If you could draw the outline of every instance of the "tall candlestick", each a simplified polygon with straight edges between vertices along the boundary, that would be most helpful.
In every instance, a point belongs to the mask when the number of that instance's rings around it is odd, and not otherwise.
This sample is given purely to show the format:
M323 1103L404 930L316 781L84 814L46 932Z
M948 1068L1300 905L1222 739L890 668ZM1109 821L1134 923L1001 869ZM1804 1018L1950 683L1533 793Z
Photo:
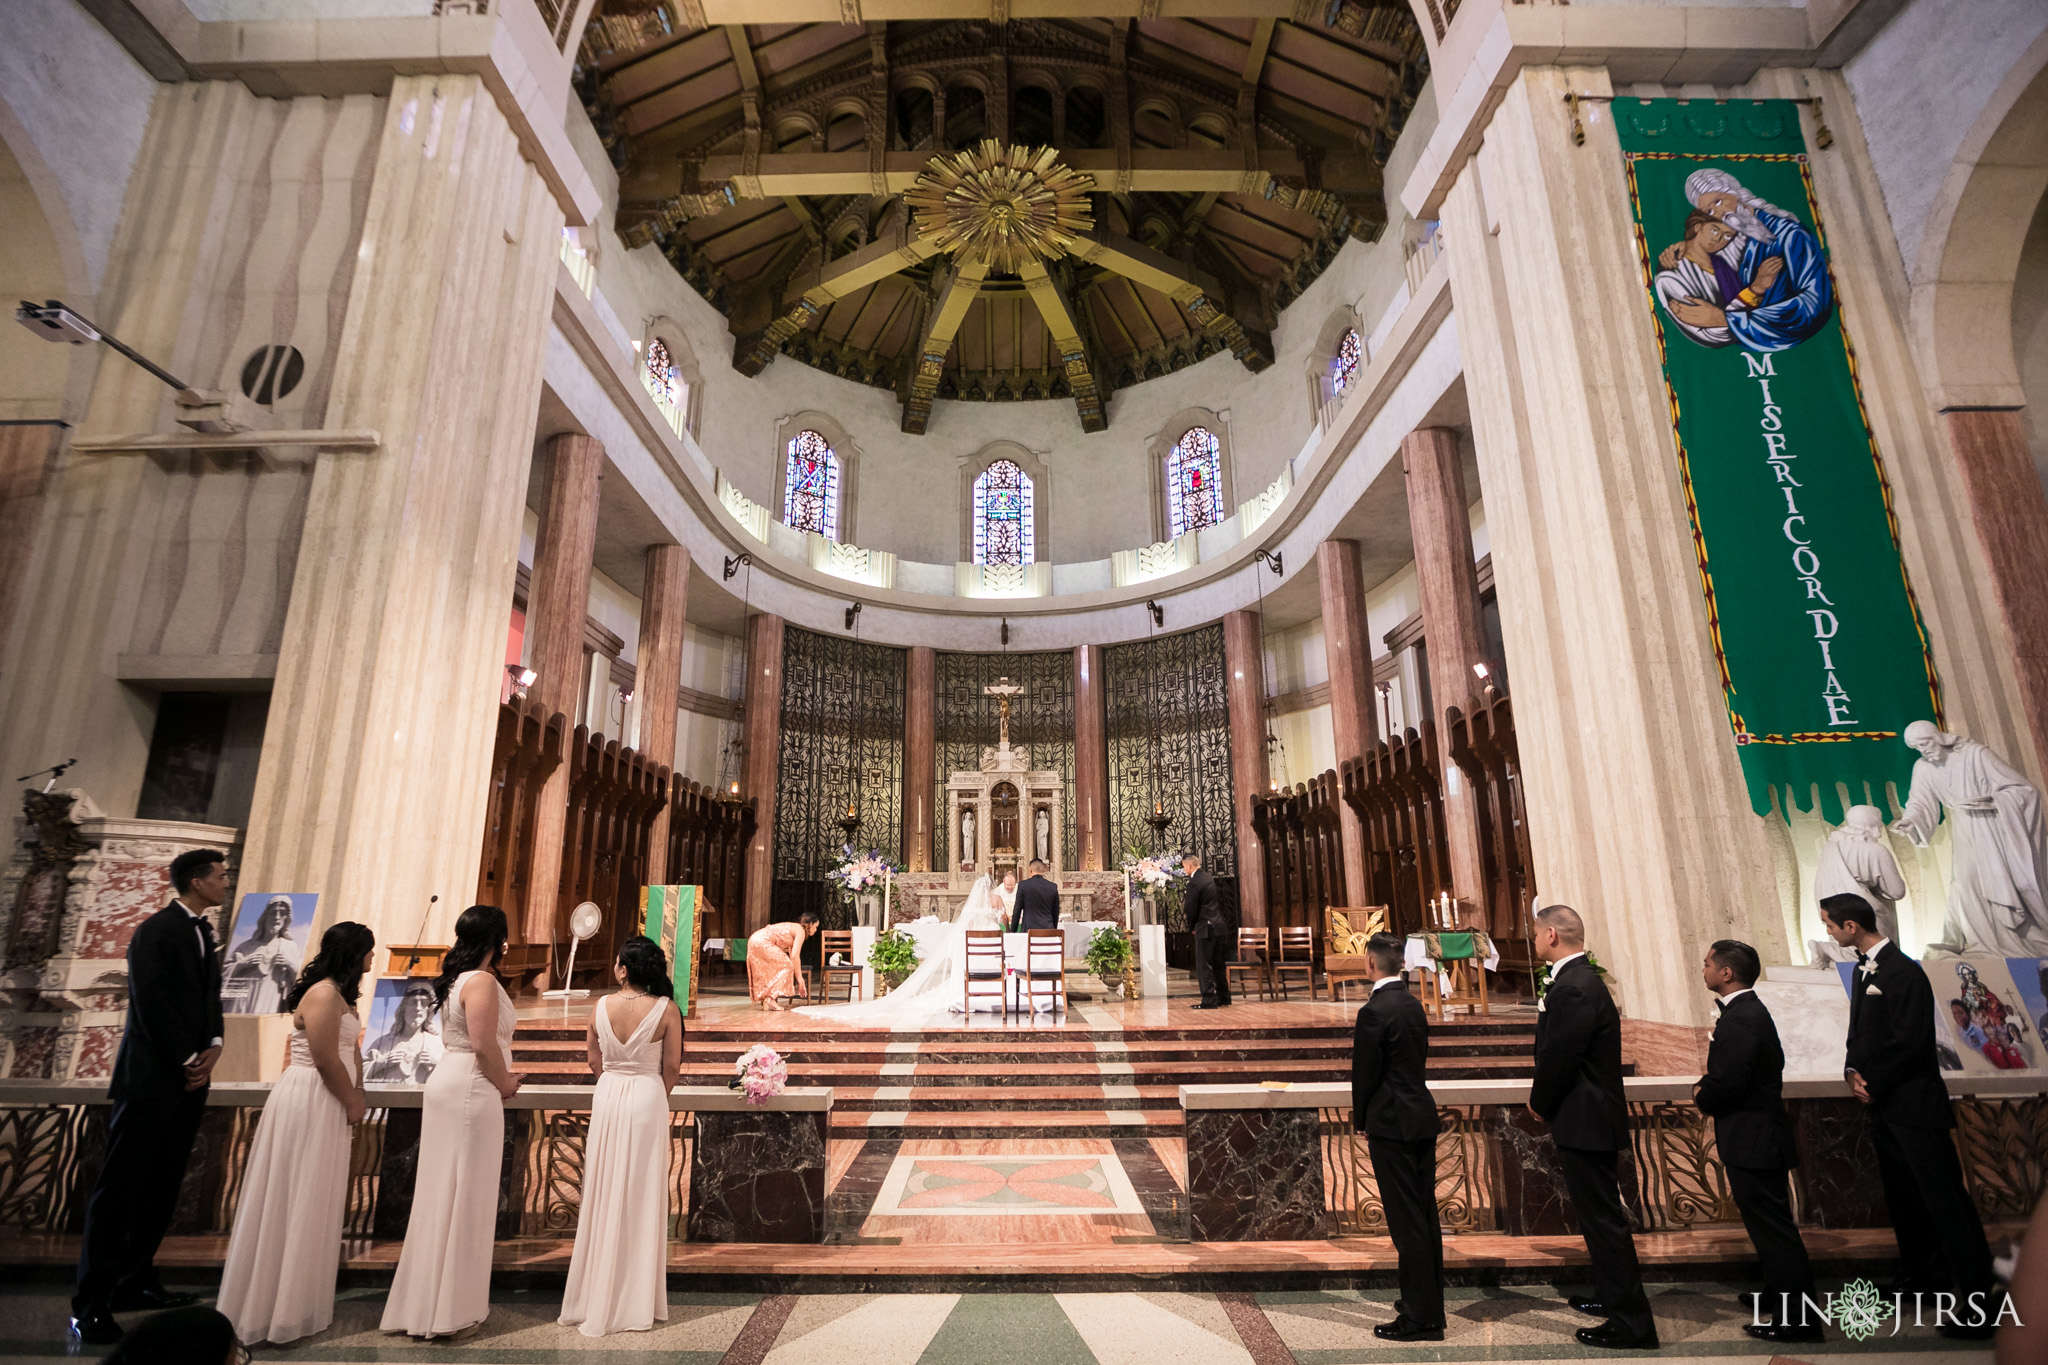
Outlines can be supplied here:
M882 931L886 932L890 924L891 891L893 884L893 869L885 869L885 892L883 913L881 923Z
M1134 931L1135 926L1130 872L1125 868L1123 876L1127 930Z

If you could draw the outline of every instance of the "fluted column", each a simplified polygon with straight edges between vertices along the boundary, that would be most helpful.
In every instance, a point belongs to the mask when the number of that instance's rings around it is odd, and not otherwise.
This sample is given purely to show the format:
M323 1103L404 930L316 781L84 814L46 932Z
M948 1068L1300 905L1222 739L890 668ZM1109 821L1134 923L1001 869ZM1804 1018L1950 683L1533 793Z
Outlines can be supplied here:
M1228 721L1231 747L1232 802L1236 835L1240 922L1251 928L1269 924L1265 867L1260 842L1252 822L1252 800L1268 790L1266 731L1264 720L1263 645L1261 616L1251 610L1238 610L1223 617Z
M776 616L758 613L747 621L748 675L745 694L742 796L755 802L756 828L746 850L746 898L745 933L767 926L771 910L780 741L780 720L783 667L784 620Z
M1379 737L1376 716L1371 706L1373 653L1369 638L1358 543L1332 539L1317 546L1317 566L1330 693L1333 742L1338 761L1360 758ZM1358 813L1346 802L1339 812L1345 905L1364 905L1371 899L1366 871L1364 829Z
M1487 662L1479 625L1479 601L1467 496L1455 431L1428 427L1411 433L1402 442L1403 465L1444 787L1445 829L1453 887L1458 897L1484 907L1483 866L1475 791L1451 756L1452 733L1443 716L1446 706L1469 710L1465 703L1481 686L1472 666Z
M687 550L678 545L655 545L647 550L636 660L635 694L639 717L636 749L652 763L674 767L676 734L690 560ZM668 846L672 817L671 805L663 804L650 825L646 878L649 885L663 885L668 875Z
M1107 791L1106 698L1103 681L1103 657L1100 645L1081 645L1074 650L1074 676L1076 833L1080 848L1080 870L1104 871L1121 860L1121 851L1112 847Z
M528 693L548 711L564 713L573 728L584 684L583 652L604 454L601 442L568 432L551 438L543 506L540 513L528 605L529 665L537 676ZM533 854L523 915L525 942L550 943L555 938L571 765L565 762L554 770L537 794L533 832Z
M925 645L909 648L906 666L906 699L903 771L904 788L902 841L905 867L914 872L931 871L932 833L937 818L932 810L936 780L935 730L936 702L935 650Z

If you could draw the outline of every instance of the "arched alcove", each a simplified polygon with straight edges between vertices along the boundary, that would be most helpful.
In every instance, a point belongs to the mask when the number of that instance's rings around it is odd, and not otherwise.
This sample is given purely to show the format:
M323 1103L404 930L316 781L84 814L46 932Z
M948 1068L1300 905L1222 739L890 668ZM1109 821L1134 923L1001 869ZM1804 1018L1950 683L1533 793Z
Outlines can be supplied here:
M947 87L944 113L945 121L944 145L946 149L955 150L972 147L988 135L986 96L979 86L965 83Z
M1324 422L1330 415L1345 390L1347 373L1353 373L1365 360L1364 327L1355 308L1347 304L1333 310L1325 320L1304 363L1304 375L1312 421ZM1354 356L1353 366L1347 371L1346 361ZM1353 343L1347 349L1347 337Z
M1186 408L1177 413L1155 432L1147 447L1151 471L1154 542L1173 539L1175 521L1170 504L1169 467L1183 441L1193 430L1204 429L1214 438L1213 461L1213 517L1188 528L1196 531L1218 523L1234 514L1236 509L1228 412L1204 408Z
M964 563L974 559L974 490L976 481L996 462L1006 460L1015 463L1032 483L1034 562L1047 562L1053 558L1049 510L1051 491L1050 466L1044 457L1015 441L998 439L958 461L958 500L960 511L960 538L957 559Z
M776 490L771 513L781 519L789 493L788 474L790 443L806 431L816 431L831 448L839 466L838 519L836 540L845 544L857 544L857 518L859 450L845 426L829 414L820 411L806 410L785 417L778 423L775 450Z
M698 436L703 390L701 366L682 326L667 316L652 318L643 337L639 357L640 380L679 435ZM659 362L664 354L668 363L666 394Z

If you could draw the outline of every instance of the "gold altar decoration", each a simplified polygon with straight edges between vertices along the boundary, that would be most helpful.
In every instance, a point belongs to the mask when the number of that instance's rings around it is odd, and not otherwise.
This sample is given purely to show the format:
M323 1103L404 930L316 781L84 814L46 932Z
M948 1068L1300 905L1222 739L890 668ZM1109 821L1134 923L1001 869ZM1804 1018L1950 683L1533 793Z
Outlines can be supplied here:
M957 262L981 263L997 273L1016 274L1026 263L1063 257L1079 235L1094 226L1086 195L1096 188L1093 177L1061 163L1057 148L1009 146L988 138L972 149L931 158L906 195L920 237L955 256Z

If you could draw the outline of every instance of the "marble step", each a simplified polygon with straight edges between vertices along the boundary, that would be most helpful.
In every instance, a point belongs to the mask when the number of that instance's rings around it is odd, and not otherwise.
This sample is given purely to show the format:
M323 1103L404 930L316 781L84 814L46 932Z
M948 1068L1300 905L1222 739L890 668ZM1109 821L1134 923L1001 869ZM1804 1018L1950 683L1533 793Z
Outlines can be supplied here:
M1163 1109L1177 1107L1178 1087L1170 1085L1052 1085L1005 1087L835 1087L834 1110L850 1113L883 1112L984 1112L1017 1113L1041 1111Z
M1040 1137L1065 1138L1144 1136L1179 1137L1185 1132L1180 1109L1113 1110L1104 1108L1014 1112L934 1112L835 1111L830 1132L836 1138L870 1138L889 1135L930 1139L1018 1138Z

